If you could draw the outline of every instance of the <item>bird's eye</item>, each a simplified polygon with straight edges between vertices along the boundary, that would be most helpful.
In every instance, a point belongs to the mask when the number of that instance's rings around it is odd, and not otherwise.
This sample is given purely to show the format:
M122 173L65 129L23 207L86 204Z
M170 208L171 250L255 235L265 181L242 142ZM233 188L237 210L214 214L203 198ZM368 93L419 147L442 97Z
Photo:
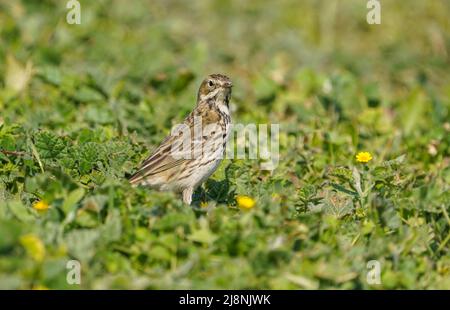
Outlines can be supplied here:
M213 81L209 80L208 82L208 86L211 87L214 85Z

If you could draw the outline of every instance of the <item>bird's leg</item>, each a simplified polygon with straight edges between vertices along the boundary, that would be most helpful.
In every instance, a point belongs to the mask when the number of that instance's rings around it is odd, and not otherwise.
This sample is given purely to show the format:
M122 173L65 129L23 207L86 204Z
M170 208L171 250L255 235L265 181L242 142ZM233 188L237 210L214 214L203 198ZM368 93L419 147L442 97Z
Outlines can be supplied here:
M182 193L183 197L183 202L189 205L191 204L192 200L193 188L191 187L187 187L189 188L184 189Z

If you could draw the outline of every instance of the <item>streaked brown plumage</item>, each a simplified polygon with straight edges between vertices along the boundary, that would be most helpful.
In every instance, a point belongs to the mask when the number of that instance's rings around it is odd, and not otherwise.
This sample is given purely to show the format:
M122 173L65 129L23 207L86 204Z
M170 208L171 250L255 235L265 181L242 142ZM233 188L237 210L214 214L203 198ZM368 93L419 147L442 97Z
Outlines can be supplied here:
M231 125L231 119L229 110L232 82L226 75L214 74L207 77L202 83L198 92L196 107L186 118L181 126L185 131L177 131L183 135L172 134L166 137L157 149L144 161L139 169L130 179L132 185L145 185L160 190L172 190L182 193L184 202L190 204L192 200L192 192L217 169L224 153Z

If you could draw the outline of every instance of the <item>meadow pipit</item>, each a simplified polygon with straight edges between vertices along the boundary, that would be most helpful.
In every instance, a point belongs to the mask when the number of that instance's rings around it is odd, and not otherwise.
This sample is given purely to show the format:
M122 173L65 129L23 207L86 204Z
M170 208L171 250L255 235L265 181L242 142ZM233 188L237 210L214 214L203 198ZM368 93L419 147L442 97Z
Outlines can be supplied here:
M176 127L144 162L138 170L130 179L131 184L149 186L158 190L171 190L181 193L186 204L191 204L193 191L207 179L217 168L223 157L226 147L226 143L230 132L231 122L229 107L232 83L226 75L214 74L209 76L201 83L198 93L196 107L186 118L182 124Z

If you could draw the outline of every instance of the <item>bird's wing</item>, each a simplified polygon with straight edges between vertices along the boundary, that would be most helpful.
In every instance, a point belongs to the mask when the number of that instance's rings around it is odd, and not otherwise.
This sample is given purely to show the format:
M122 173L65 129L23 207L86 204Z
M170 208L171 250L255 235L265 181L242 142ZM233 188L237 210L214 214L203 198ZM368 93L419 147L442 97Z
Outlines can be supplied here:
M170 181L176 179L178 175L182 172L186 164L194 160L199 155L198 151L202 151L204 146L209 146L209 144L205 144L205 137L198 137L199 141L196 141L194 129L196 117L200 118L204 125L215 123L219 118L219 114L202 106L197 108L187 116L183 123L185 131L179 131L181 135L170 135L166 137L157 149L144 161L142 165L135 174L131 176L130 181L133 184L138 184L144 182L152 186L156 186L165 183L170 183ZM209 136L214 137L218 135L219 131L211 133L206 140L210 140ZM198 143L202 144L199 148Z
M171 136L166 137L159 147L146 159L138 170L129 179L130 183L134 184L138 184L145 181L151 185L157 185L160 183L169 182L171 178L176 177L186 163L191 160L189 156L190 151L189 149L183 150L180 147L184 141L183 137L169 135Z
M193 131L193 113L190 113L185 119L183 123L189 131L189 135L184 134L178 135L171 135L167 136L154 152L144 161L139 169L131 176L129 180L131 184L138 184L144 181L151 185L158 185L162 183L168 182L179 174L183 168L185 164L192 160L192 154L191 152L193 140L191 138Z

